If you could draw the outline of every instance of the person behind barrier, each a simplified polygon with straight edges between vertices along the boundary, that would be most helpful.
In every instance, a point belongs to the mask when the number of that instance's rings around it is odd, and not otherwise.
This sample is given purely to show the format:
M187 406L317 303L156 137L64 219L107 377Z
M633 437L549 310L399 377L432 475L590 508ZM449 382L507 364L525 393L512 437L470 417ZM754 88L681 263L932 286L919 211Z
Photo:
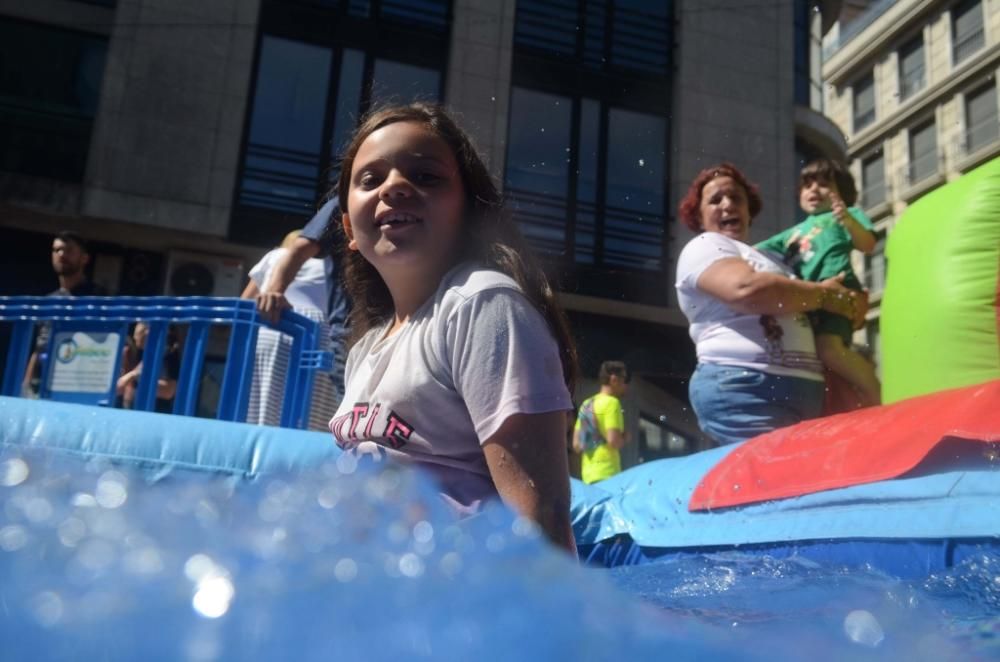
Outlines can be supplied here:
M570 392L575 379L575 349L553 291L516 228L489 173L467 135L440 106L415 104L382 108L364 118L345 152L337 190L346 207L341 221L345 240L344 279L354 306L351 316L352 345L346 365L346 394L330 427L339 446L357 453L384 454L418 464L437 476L449 502L461 511L475 510L481 501L498 495L521 514L535 521L552 542L575 551L569 516L569 485L565 447L565 416L572 408Z
M582 402L578 412L573 434L573 448L581 456L581 477L584 483L592 483L608 478L621 472L620 450L626 443L624 416L621 400L627 392L629 377L626 365L619 361L604 361L599 368L600 392Z
M843 286L843 274L817 282L797 280L788 268L747 244L751 223L763 206L758 191L734 165L723 163L700 171L679 206L679 218L697 236L688 242L678 258L676 286L680 308L690 322L690 334L696 346L698 363L689 385L690 399L702 430L719 444L737 443L763 433L820 415L824 390L821 364L817 357L811 327L805 313L820 309L855 319L863 318L865 305L859 293Z
M852 206L857 198L857 191L851 174L838 162L827 159L819 159L806 165L800 173L800 207L810 215L800 223L756 245L759 250L776 253L800 278L816 282L844 273L844 285L859 292L863 289L853 269L850 258L853 248L869 254L874 250L876 239L871 222L861 209ZM808 314L813 327L818 355L826 369L843 379L859 394L862 406L880 405L880 386L873 364L852 349L853 320L821 309Z
M58 288L45 295L51 297L101 296L106 294L104 288L90 281L86 274L86 268L90 262L90 253L86 240L76 232L62 231L53 238L51 250L51 264L58 281ZM42 376L44 372L45 355L50 334L50 325L40 324L34 343L34 350L30 356L23 380L22 393L28 397L37 397Z
M143 368L143 356L149 333L149 324L140 321L136 323L132 334L122 351L120 376L116 383L116 392L119 399L118 406L128 409L133 408L136 392ZM171 329L167 335L161 370L157 378L155 407L153 411L171 414L180 370L180 348L176 333Z
M292 343L291 337L269 328L259 328L255 351L255 364L248 407L246 423L276 426L280 425ZM294 311L320 324L318 349L331 352L331 342L326 320L327 292L327 259L307 258L282 295ZM337 391L329 371L318 371L314 376L308 426L310 430L325 431L338 403ZM241 296L246 299L256 299L263 284L268 282L274 269L284 260L301 233L297 230L287 234L280 247L268 252L249 272L250 280Z
M338 198L334 196L326 201L279 257L274 262L267 277L259 283L256 298L259 311L274 323L279 319L281 311L293 306L286 295L307 261L314 258L322 258L326 273L326 303L322 307L326 312L327 327L334 364L332 371L323 374L323 378L331 380L335 391L334 399L338 402L343 393L348 315L350 310L350 302L342 285L339 271L338 240L341 212Z

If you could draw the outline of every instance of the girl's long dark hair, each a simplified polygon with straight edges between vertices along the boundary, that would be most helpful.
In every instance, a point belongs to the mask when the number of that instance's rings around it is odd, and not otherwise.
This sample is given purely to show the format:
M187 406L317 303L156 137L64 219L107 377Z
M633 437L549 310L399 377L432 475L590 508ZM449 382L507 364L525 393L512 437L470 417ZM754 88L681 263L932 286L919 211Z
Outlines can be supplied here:
M572 394L577 378L577 354L565 314L557 302L554 290L504 205L502 197L485 165L467 135L441 106L421 103L388 107L373 110L363 119L343 155L337 189L342 209L346 210L353 162L361 145L368 136L382 127L399 122L415 122L428 127L450 147L457 162L466 198L466 210L460 242L462 253L459 259L474 261L503 273L515 280L523 292L544 317L559 346L565 382ZM343 275L346 290L353 302L350 320L352 344L371 329L389 320L393 313L393 304L388 288L378 272L359 252L346 249L347 236L341 231Z

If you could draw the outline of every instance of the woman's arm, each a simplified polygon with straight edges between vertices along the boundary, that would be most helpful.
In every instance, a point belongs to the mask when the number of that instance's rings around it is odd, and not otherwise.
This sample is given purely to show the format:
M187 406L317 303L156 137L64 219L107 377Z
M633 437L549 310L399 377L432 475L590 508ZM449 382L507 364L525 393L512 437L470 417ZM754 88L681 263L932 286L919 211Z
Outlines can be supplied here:
M570 496L568 464L565 449L565 412L558 411L539 414L517 414L510 416L483 446L488 467L501 498L518 513L534 521L550 541L575 555L576 549L570 518Z
M258 287L256 283L252 278L250 280L240 296L240 298L245 299L255 299L259 293Z
M318 255L320 251L320 246L319 242L299 236L294 241L292 245L275 263L268 278L258 293L257 298L258 308L262 315L269 318L273 323L277 323L283 309L291 307L286 298L285 293L306 261Z
M798 313L821 309L855 319L862 304L858 292L842 286L843 274L818 282L803 281L789 278L776 273L755 271L748 262L740 258L724 258L714 263L704 270L697 280L697 288L717 298L735 310L747 314L776 315Z

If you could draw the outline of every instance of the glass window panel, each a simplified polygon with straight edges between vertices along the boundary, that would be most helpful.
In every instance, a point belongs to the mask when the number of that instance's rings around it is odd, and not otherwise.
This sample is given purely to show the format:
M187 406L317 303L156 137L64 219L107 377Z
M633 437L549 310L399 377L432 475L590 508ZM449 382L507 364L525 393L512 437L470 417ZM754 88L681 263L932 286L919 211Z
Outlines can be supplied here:
M363 79L364 61L364 55L361 51L350 49L345 49L342 54L342 58L333 128L331 140L331 153L335 165L339 162L340 156L356 125L360 111ZM338 171L331 169L331 182L335 179Z
M262 40L240 201L249 204L302 214L314 205L316 194L316 185L319 174L319 154L323 136L326 102L332 55L330 49L265 35Z
M953 10L952 18L953 59L956 64L962 61L969 55L981 48L984 44L983 19L981 2L976 0L959 3Z
M577 28L579 24L577 0L518 0L517 5L515 23L515 45L535 50L539 50L561 56L573 56L576 52Z
M886 239L884 233L880 233L874 248L871 254L865 257L865 285L872 294L877 294L883 291L885 284L886 265L885 248Z
M439 100L440 74L436 70L388 60L379 59L375 63L371 95L373 106L385 103L406 103L419 100L435 102Z
M606 262L632 268L657 269L661 268L664 196L666 121L661 117L619 109L610 109L609 114L606 178L604 233L604 254Z
M581 103L577 169L577 202L574 237L575 251L575 261L582 263L593 263L595 256L595 216L598 185L597 181L600 122L600 104L596 100L583 99Z
M0 18L0 169L70 181L82 180L89 148L90 136L99 96L107 50L107 38Z
M932 121L910 132L910 183L916 183L936 173L937 165L936 124Z
M600 105L596 100L584 99L581 104L577 184L577 199L589 202L596 202L597 188L597 170L600 111Z
M899 53L899 75L900 97L904 99L923 88L925 81L925 63L923 41L922 36L918 36L901 49Z
M880 322L880 318L877 317L868 322L866 327L867 343L871 355L876 367L876 375L880 378L882 377L881 370L881 345Z
M1000 119L998 119L998 102L996 85L992 83L984 88L967 96L966 101L966 149L971 152L997 141L1000 136Z
M875 104L873 76L870 74L858 82L854 87L854 130L858 131L871 124L875 118Z
M381 15L386 18L402 22L416 24L443 30L447 28L449 0L382 0L381 7Z
M862 164L862 202L865 207L872 207L886 201L884 156L878 155L865 160Z
M612 27L611 62L618 67L658 74L666 74L669 57L670 25L670 2L649 2L645 0L615 0Z
M513 87L511 97L506 174L506 191L514 206L514 212L526 237L539 250L556 254L564 252L566 237L566 200L568 192L568 151L570 147L571 101L564 97Z

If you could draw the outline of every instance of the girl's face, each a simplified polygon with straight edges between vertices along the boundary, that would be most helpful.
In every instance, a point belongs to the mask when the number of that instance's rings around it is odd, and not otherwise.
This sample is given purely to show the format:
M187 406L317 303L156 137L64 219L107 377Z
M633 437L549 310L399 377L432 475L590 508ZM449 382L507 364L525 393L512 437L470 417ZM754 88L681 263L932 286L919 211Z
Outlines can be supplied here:
M745 242L748 238L751 221L748 196L743 186L729 176L721 176L709 181L702 189L700 209L701 227L703 231L720 233L733 239Z
M455 156L445 141L423 124L414 122L396 122L374 131L363 141L354 158L343 221L351 250L357 250L387 279L393 275L442 273L452 266L457 255L465 204L465 193Z

